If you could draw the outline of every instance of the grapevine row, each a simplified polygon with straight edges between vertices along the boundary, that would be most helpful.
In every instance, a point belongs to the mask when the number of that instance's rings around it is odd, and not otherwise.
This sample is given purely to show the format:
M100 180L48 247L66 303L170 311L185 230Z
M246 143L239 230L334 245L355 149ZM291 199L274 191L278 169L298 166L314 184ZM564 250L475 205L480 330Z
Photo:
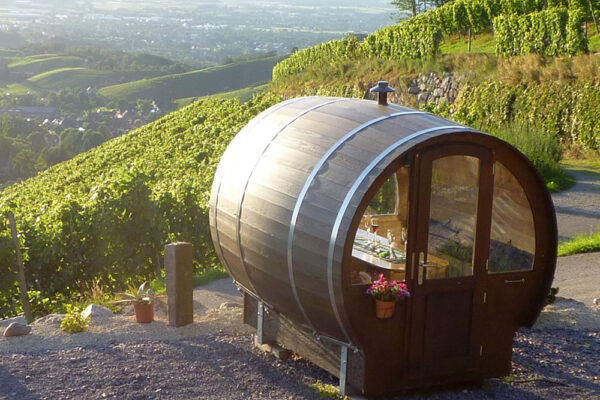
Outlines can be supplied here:
M378 57L384 59L413 58L430 57L439 53L439 45L443 35L462 34L469 32L476 34L496 30L501 32L503 42L525 42L539 31L537 26L541 23L550 22L552 18L563 18L563 14L568 13L564 25L560 19L562 39L553 41L551 45L541 47L537 44L529 47L521 46L518 53L513 51L514 44L500 45L498 54L522 54L536 51L545 54L570 54L587 49L581 26L581 22L592 20L591 10L599 10L600 0L507 0L456 0L395 25L384 28L368 36L360 43L353 35L338 41L332 41L296 52L275 66L273 73L274 81L302 72L309 66L321 63L328 64L365 57ZM524 28L514 25L523 21L527 22ZM555 24L544 28L549 31L555 28ZM553 53L550 49L554 46L559 46ZM526 21L536 21L534 26Z

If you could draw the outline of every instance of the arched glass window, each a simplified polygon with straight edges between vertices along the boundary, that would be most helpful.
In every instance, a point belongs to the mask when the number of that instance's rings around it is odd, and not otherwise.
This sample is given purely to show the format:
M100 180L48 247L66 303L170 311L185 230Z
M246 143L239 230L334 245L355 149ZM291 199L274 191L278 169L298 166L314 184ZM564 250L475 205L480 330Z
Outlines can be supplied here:
M385 270L391 279L405 280L405 273L406 255L405 250L408 228L408 193L410 170L406 167L401 167L385 181L370 201L368 206L361 218L354 240L352 256L360 260L365 261L369 264L359 263L351 275L352 283L358 284L370 282L371 278Z
M490 248L488 267L489 273L501 273L532 270L534 261L535 247L535 230L533 216L530 204L523 189L517 180L505 166L496 160L495 165L493 203Z

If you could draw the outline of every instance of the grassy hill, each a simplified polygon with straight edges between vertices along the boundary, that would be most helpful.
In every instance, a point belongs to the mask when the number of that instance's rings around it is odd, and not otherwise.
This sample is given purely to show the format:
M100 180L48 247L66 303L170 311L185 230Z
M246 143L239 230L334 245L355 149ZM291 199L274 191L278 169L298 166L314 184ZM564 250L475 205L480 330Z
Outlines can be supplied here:
M49 90L59 90L62 88L87 88L88 86L103 87L113 85L120 82L135 80L145 77L152 77L163 74L159 71L106 71L89 69L87 68L79 67L77 68L61 68L45 72L34 76L28 79L29 82L42 89Z
M179 74L168 75L150 79L146 79L107 87L100 90L100 94L111 99L123 99L130 100L138 98L159 99L163 102L171 102L177 99L197 97L242 89L259 83L263 83L270 80L272 68L284 57L278 56L267 58L220 66Z
M62 56L50 54L46 55L41 55L22 57L17 57L11 58L11 62L7 65L11 73L28 73L37 74L61 68L75 67L79 67L83 65L83 61L80 57L70 56Z
M227 92L219 93L212 95L197 97L184 98L175 100L174 102L178 107L182 107L191 103L195 101L200 100L212 98L224 98L229 99L236 98L241 102L245 102L250 100L256 95L265 92L268 88L269 85L267 83L259 85L253 86L237 90Z

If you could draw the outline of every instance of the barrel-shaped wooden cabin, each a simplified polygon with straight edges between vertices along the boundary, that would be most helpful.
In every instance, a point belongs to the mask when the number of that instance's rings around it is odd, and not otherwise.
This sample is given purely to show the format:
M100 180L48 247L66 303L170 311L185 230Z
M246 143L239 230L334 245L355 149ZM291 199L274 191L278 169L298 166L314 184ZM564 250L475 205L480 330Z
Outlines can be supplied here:
M215 174L210 203L211 232L218 257L245 295L244 321L258 328L258 340L279 342L340 377L341 389L373 396L419 386L502 376L510 372L513 334L521 326L530 326L541 311L555 270L557 236L555 214L549 193L533 165L517 149L494 137L435 115L390 104L346 98L304 97L285 101L259 114L232 140ZM365 293L371 281L382 273L391 279L406 281L412 296L396 305L392 319L377 319L373 299Z

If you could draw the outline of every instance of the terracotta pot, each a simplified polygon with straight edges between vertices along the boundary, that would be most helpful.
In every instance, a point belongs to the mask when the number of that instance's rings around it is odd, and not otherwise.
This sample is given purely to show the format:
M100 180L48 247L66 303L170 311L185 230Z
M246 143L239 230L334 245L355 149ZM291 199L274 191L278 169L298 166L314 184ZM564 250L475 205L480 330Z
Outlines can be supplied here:
M392 317L393 315L396 303L395 301L387 301L377 300L376 298L376 317L380 319L387 319Z
M136 322L141 323L148 323L153 322L154 318L154 303L133 303L134 307Z

